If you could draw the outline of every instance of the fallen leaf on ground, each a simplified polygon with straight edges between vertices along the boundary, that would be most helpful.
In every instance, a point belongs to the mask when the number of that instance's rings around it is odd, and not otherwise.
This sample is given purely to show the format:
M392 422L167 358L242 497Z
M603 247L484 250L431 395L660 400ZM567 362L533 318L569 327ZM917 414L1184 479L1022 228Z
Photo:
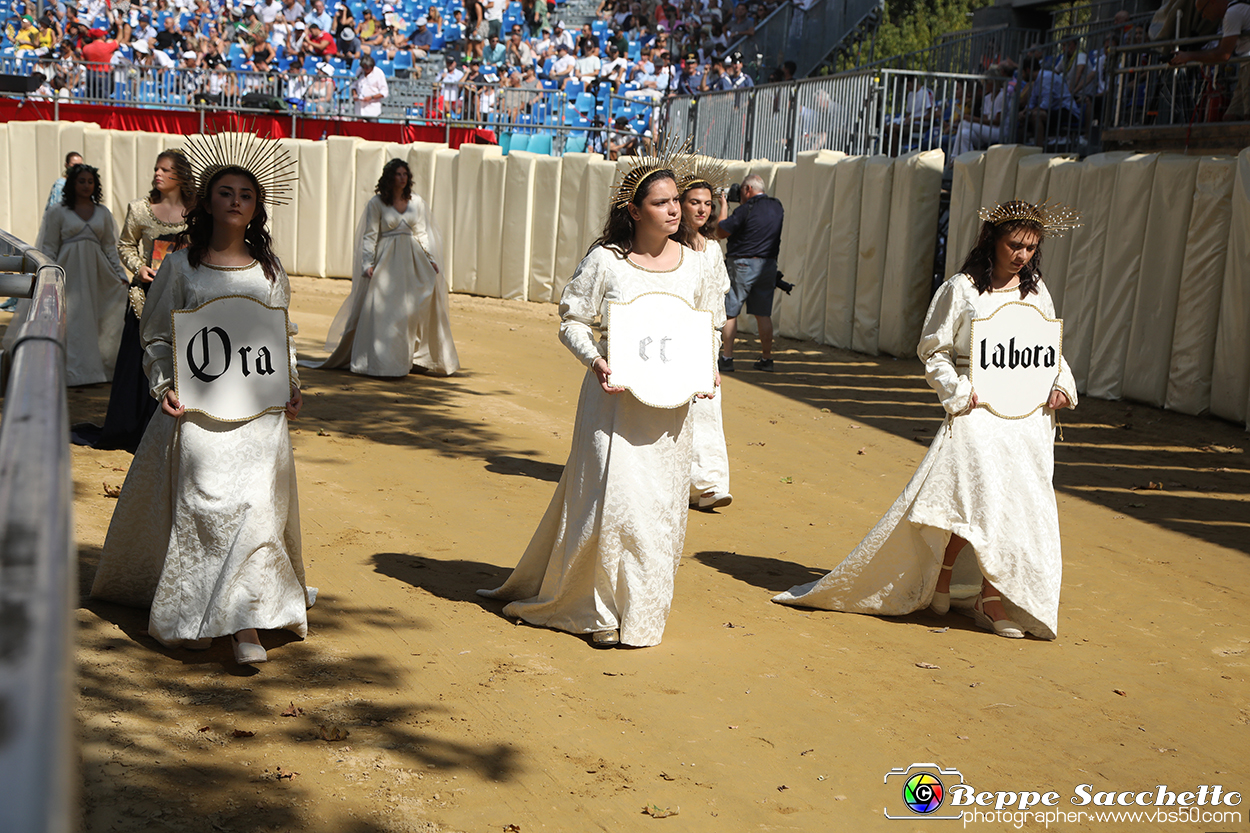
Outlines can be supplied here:
M659 775L663 780L670 781L675 781L676 779L675 777L668 774L662 771Z
M779 785L777 788L778 791L785 791L789 789L788 785Z
M813 749L809 749L800 753L801 756L805 756L816 751Z
M114 486L105 481L103 484L104 496L111 498L119 498L121 491L121 486Z
M297 706L291 701L289 708L282 712L280 716L287 717L295 717L304 714L304 710L300 707Z
M503 829L505 833L520 833L521 829L519 825L515 824L507 824Z
M862 426L860 426L856 424L851 424L850 423L849 428L854 429L858 429Z
M647 805L642 809L643 814L646 814L658 819L679 815L679 807L666 808L662 808L657 805Z
M282 779L291 780L300 773L292 771L284 771L280 766L275 769L275 775L278 780L284 780Z
M865 455L866 451L866 447L862 447L857 450L857 455Z
M1126 697L1127 693L1123 690L1118 689L1114 689L1113 692L1120 696Z
M244 738L253 737L255 734L255 732L246 730L234 729L231 736L235 738Z
M940 670L940 666L939 666L925 662L915 662L916 667L924 669L936 670Z
M328 437L330 436L329 432L328 432L323 429L319 429L316 436Z
M1159 481L1150 481L1144 485L1135 485L1129 488L1133 491L1148 490L1163 490L1163 483Z
M318 728L318 736L323 740L332 742L344 740L350 735L349 731L342 727L334 725L320 725Z
M730 729L738 729L739 727L740 726L734 724L731 724L727 727Z
M197 732L203 733L209 731L210 727L208 726L204 726L197 729Z

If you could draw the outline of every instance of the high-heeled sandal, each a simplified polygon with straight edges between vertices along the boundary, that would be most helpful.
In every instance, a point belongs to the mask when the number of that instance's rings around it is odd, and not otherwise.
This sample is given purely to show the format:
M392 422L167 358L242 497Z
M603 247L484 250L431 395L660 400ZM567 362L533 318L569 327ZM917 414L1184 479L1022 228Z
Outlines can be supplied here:
M972 609L974 621L980 627L1003 637L1016 639L1025 637L1024 631L1013 621L1009 619L992 619L984 612L984 603L990 601L1001 601L1001 596L982 597L979 594Z
M231 638L236 662L241 665L263 663L267 661L267 654L263 646L255 643L238 641L237 635L232 634Z
M618 630L613 630L594 632L591 639L592 646L596 648L612 648L617 647L620 643L619 634Z
M930 609L938 615L944 615L950 611L950 595L949 591L942 593L935 591L931 602ZM948 566L944 564L940 567L942 571L949 571L953 570L953 564Z

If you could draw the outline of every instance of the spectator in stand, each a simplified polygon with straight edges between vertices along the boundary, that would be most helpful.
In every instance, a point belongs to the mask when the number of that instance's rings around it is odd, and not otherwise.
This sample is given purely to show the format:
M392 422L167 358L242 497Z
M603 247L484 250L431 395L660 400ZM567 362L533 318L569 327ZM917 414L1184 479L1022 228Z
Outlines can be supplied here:
M570 54L574 53L575 44L571 33L567 32L564 28L562 21L558 21L553 28L552 38L558 48L561 43L565 44L568 48Z
M1195 62L1212 64L1228 62L1232 57L1244 58L1250 56L1250 4L1243 0L1231 3L1226 0L1195 0L1195 9L1206 20L1221 21L1220 38L1213 48L1197 51L1178 51L1169 61L1174 66ZM1250 61L1243 61L1237 68L1237 82L1229 105L1223 117L1225 121L1250 120Z
M601 0L594 13L597 18L603 22L607 22L611 20L615 12L616 6L615 0Z
M534 52L537 60L541 61L550 54L555 55L555 43L552 38L550 28L542 28L538 39L532 46Z
M376 18L370 8L366 6L362 12L362 19L357 29L357 36L362 48L367 48L371 51L373 47L381 46L383 40L384 28Z
M305 6L298 0L283 0L283 14L288 23L294 25L295 23L303 20L305 15Z
M952 122L951 129L954 136L950 156L950 161L962 154L970 151L984 149L1000 142L1002 137L1002 122L1005 112L1007 89L1007 77L999 65L993 65L987 72L987 86L979 115L965 112L956 125Z
M699 65L695 54L687 54L681 73L675 77L675 94L696 96L702 88L703 82L703 76L699 69Z
M63 191L69 171L73 166L83 164L83 157L77 152L69 152L65 158L65 174L56 180L50 190L47 202L45 206L45 211L53 206L61 204L63 200ZM12 309L6 305L5 309Z
M302 56L309 53L306 47L307 39L307 28L305 22L300 20L293 23L290 47L287 54L298 56Z
M507 55L507 47L501 43L497 34L493 34L488 36L487 44L483 47L482 58L483 62L488 65L495 66L501 65L504 61Z
M307 34L304 40L305 54L324 60L334 56L338 54L338 49L334 38L327 32L323 30L319 24L314 23L307 26Z
M119 47L118 41L105 37L89 40L82 48L83 59L87 62L87 99L106 99L112 94L112 79L110 69L112 60Z
M135 58L134 65L141 69L170 69L175 67L176 63L168 54L160 50L153 50L147 41L140 40L135 42L132 46Z
M39 42L39 32L32 17L26 15L21 18L18 31L13 39L16 50L20 52L28 51L32 52L38 48Z
M722 53L727 50L730 44L729 38L721 24L718 22L711 24L711 33L704 43L706 47L718 54Z
M339 50L338 55L346 61L350 62L355 60L363 54L360 42L355 31L352 27L347 27L342 29L338 37L335 42Z
M426 15L428 27L436 36L441 33L444 22L439 9L438 5L431 5Z
M782 75L781 81L794 81L797 73L797 64L791 60L787 60L781 65Z
M743 71L743 56L741 52L736 50L726 58L725 68L730 89L744 89L754 87L754 80Z
M270 31L269 43L276 48L281 46L286 54L290 54L292 50L292 41L293 27L287 21L284 12L280 11L275 15L274 21L269 25Z
M156 37L157 32L151 23L151 14L147 11L142 11L139 16L138 25L134 27L132 34L132 40L150 40Z
M629 65L628 61L620 55L615 44L609 43L607 50L607 60L602 62L599 73L599 84L608 83L615 93L624 82Z
M327 63L322 63L317 66L317 72L305 96L305 111L323 114L329 113L334 110L334 100L336 92L336 85L334 79L334 67Z
M1080 109L1072 95L1064 78L1055 72L1042 68L1036 55L1028 55L1022 66L1023 76L1028 83L1026 107L1021 117L1025 129L1031 128L1033 143L1044 149L1049 135L1069 128L1074 124L1080 124Z
M740 3L734 7L733 17L728 27L730 41L736 41L744 37L755 36L755 21L748 17L746 3Z
M415 59L424 60L432 50L433 44L433 34L429 27L427 17L423 16L417 19L415 28L408 36L408 43Z
M1072 38L1063 42L1062 56L1056 68L1057 72L1064 76L1070 90L1074 95L1079 93L1088 81L1088 55L1080 49L1077 38Z
M558 58L553 64L549 74L550 79L558 82L562 90L569 79L575 77L576 61L570 54L570 49L568 45L562 42L557 45Z
M442 87L444 105L448 113L459 114L461 110L461 83L464 77L464 73L457 65L456 59L449 54L445 59L445 70L436 78Z
M514 25L506 49L506 62L508 66L521 68L533 66L535 60L533 51L530 46L523 38L519 25Z
M725 75L722 61L717 58L713 58L710 63L708 71L703 77L699 88L700 92L718 92L728 90L732 87L729 80Z
M577 79L581 80L585 88L591 92L596 92L598 88L599 74L602 64L598 54L599 50L597 43L583 43L581 57L577 60L574 74Z
M376 65L372 55L364 55L360 60L359 72L353 83L351 92L357 117L378 118L382 113L382 102L390 95L385 75Z
M277 15L283 11L283 7L282 0L259 0L257 7L258 13L262 22L268 25L273 23L276 19Z
M615 161L622 156L635 156L639 154L641 138L632 127L628 118L624 116L620 116L614 121L612 130L609 135L608 144L609 160Z
M324 0L313 0L312 9L305 18L304 22L310 30L315 23L321 32L329 32L333 31L334 19L326 10Z
M486 36L488 39L492 35L498 39L502 34L502 19L509 0L484 0L485 18L487 22L487 29Z
M452 21L446 25L443 31L444 39L444 51L458 55L465 53L466 43L466 25L464 21L462 9L454 9Z

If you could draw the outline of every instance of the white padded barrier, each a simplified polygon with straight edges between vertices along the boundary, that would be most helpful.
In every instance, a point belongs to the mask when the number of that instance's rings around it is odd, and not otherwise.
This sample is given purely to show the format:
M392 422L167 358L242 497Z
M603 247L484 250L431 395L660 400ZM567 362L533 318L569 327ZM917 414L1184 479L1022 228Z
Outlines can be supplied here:
M825 298L825 326L822 342L839 348L850 349L854 322L856 280L859 252L859 235L863 180L866 157L856 156L843 159L835 167L827 268L828 277Z
M886 251L890 222L891 197L894 171L893 160L886 156L873 156L865 160L864 167L857 270L856 275L854 323L852 334L852 350L876 356L879 351L879 336Z
M1053 168L1075 158L1069 155L1059 154L1035 154L1026 156L1020 160L1017 171L1015 198L1035 204L1043 203L1047 198L1050 173Z
M964 153L954 159L946 249L945 278L957 273L974 243L981 223L978 213L983 204L981 196L984 186L986 150L977 150Z
M359 216L355 206L356 183L356 149L361 140L355 137L332 136L327 139L327 188L325 192L327 200L326 225L324 235L326 254L326 273L328 277L351 278L355 230ZM336 199L329 199L329 195L336 195Z
M297 239L306 242L295 249L294 273L324 278L327 274L326 243L329 184L328 165L329 159L328 146L325 142L303 139L293 142L299 149L299 178L296 185L297 197Z
M126 206L139 195L148 191L147 186L141 189L139 181L140 172L138 152L140 141L140 133L131 131L117 131L113 134L108 165L110 187L105 190L104 195L105 203L113 213L119 226L124 220ZM145 160L142 170L150 173L151 160ZM151 184L149 175L145 184Z
M288 273L295 273L299 248L299 188L293 188L286 204L269 208L270 228L274 251ZM295 171L300 172L300 142L292 139L282 139L279 144L295 163Z
M1126 151L1091 155L1082 164L1079 203L1084 224L1073 232L1068 271L1065 283L1063 352L1075 376L1078 390L1083 393L1086 388L1108 232L1112 195L1119 163L1130 156Z
M506 178L502 201L501 286L500 298L526 300L529 286L533 243L536 239L533 233L535 180L537 155L526 152L519 152L502 158L506 167Z
M1058 316L1063 319L1066 310L1065 297L1071 252L1075 232L1069 232L1061 236L1050 238L1043 243L1041 266L1043 278L1051 295ZM1084 168L1084 162L1060 158L1051 167L1046 193L1047 200L1080 210L1080 185Z
M62 123L45 121L35 123L35 155L23 161L28 165L33 161L37 180L42 186L42 192L45 202L52 183L64 173L63 157L60 153L60 134L63 129Z
M887 239L878 345L878 351L901 358L915 355L919 337L932 293L934 255L940 208L940 194L945 155L941 149L911 152L895 160L891 199L889 233Z
M785 214L778 260L778 270L793 278L802 265L802 253L804 245L799 229L805 225L798 213L798 206L801 190L798 184L798 168L796 163L783 163L775 173L772 196L781 201ZM791 335L790 322L798 316L799 300L791 295L775 292L772 320L775 335ZM755 319L744 312L739 317L739 330L748 333L756 333ZM735 206L730 204L731 211Z
M501 150L495 146L465 144L460 147L457 165L457 186L454 193L455 203L455 234L449 238L456 252L454 266L451 272L453 291L476 293L477 271L477 249L479 226L480 177L482 160L492 148L495 154L501 155Z
M11 217L11 198L10 193L11 177L6 176L0 186L0 228L12 230ZM9 140L8 124L0 124L0 165L2 170L10 171ZM39 199L39 204L37 210L42 211L43 205L47 197L47 190ZM49 191L52 186L49 182ZM29 241L33 246L33 241Z
M1135 300L1130 316L1124 364L1117 383L1122 383L1118 394L1162 408L1165 402L1171 351L1187 237L1194 200L1195 185L1200 158L1175 154L1162 154L1156 163L1153 187L1151 191Z
M33 245L36 240L47 196L56 177L40 179L37 165L30 164L30 160L37 159L37 122L10 122L8 126L9 140L10 166L7 170L12 204L9 230L17 237ZM105 183L105 171L101 169L101 180ZM106 186L105 193L106 201L109 193Z
M559 300L553 294L557 273L557 253L560 215L559 208L559 196L561 192L562 166L560 158L547 155L534 155L535 175L534 184L532 230L527 297L530 301L551 302Z
M558 233L556 249L556 266L552 286L552 301L558 303L564 287L576 270L586 252L586 247L582 244L585 219L585 181L591 154L571 153L561 157L561 175L558 210Z
M476 219L477 241L477 276L473 293L488 297L505 297L503 291L501 238L504 232L504 209L508 163L507 158L500 153L484 155L480 166Z
M435 175L432 196L429 206L434 221L440 230L443 243L442 248L442 255L444 262L439 264L442 276L450 289L452 285L452 278L454 266L457 259L454 245L456 228L456 210L459 162L459 151L448 148L436 150Z
M582 233L579 250L583 256L593 242L601 233L608 214L608 202L612 193L612 186L617 173L617 163L606 160L593 154L588 161L583 188L584 194Z
M407 148L406 158L413 177L413 194L419 194L429 208L433 203L436 174L437 151L447 149L447 145L443 143L437 143L415 142Z
M1210 406L1215 341L1232 217L1232 194L1237 168L1236 159L1208 157L1200 160L1194 188L1194 195L1186 242L1171 349L1165 407L1194 416L1206 412Z
M1227 246L1228 250L1216 336L1211 397L1211 412L1215 415L1240 422L1246 422L1250 397L1250 149L1245 149L1237 157L1237 171L1232 194L1232 217Z
M1152 192L1159 154L1133 154L1116 166L1116 180L1109 199L1109 226L1098 291L1086 391L1091 396L1112 400L1120 398L1133 312L1142 271L1143 246L1150 213ZM1149 245L1162 249L1166 242L1151 240ZM1152 253L1152 282L1159 277L1155 273Z
M982 204L991 208L998 204L1015 198L1017 171L1020 161L1028 156L1041 153L1041 148L1022 145L994 145L986 150L984 180L982 192Z
M796 291L800 296L800 308L798 312L797 333L801 338L816 341L823 341L829 276L829 253L836 168L846 154L824 151L811 161L807 203L802 209L808 228L803 235L808 244L798 253L803 258Z

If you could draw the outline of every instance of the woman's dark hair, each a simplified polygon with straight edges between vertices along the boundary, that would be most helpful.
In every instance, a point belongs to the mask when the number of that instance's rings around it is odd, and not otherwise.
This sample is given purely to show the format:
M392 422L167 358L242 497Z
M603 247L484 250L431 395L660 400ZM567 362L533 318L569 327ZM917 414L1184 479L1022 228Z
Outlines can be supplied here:
M375 193L379 195L386 204L393 205L395 198L394 187L396 174L401 167L408 173L408 179L401 197L406 200L411 200L412 178L411 169L403 159L394 158L387 162L375 187Z
M1044 237L1044 231L1041 225L1032 220L1009 220L995 225L983 221L977 240L960 269L971 277L979 295L991 290L996 244L1000 239L1019 230L1025 230L1037 234L1038 246L1029 262L1019 272L1019 288L1022 299L1037 291L1036 287L1041 278L1041 242Z
M635 225L627 207L613 205L608 214L601 234L589 249L599 246L614 249L620 258L624 259L632 250ZM670 170L658 170L644 178L639 184L631 202L634 206L641 207L655 184L662 180L672 181L676 186L676 178ZM695 233L682 222L677 231L669 237L684 246L690 247Z
M94 180L94 189L92 195L92 202L98 205L102 202L102 186L98 170L92 166L81 163L71 167L67 173L62 198L62 205L73 210L77 199L76 190L77 179L80 174L86 172L91 174Z
M196 195L195 178L189 160L181 151L174 149L167 149L159 154L156 160L157 164L163 159L167 159L172 163L174 173L178 179L181 198L185 211L189 211L196 203ZM163 199L163 195L154 185L148 194L150 204L160 203Z
M702 227L693 230L710 241L714 239L718 224L715 212L709 212L708 218ZM711 196L715 206L715 192L707 182L699 181L690 184L681 194L681 200L683 204L687 196L694 190L707 190ZM685 224L685 216L683 211L683 224Z
M281 268L280 262L273 252L271 238L265 227L268 219L263 199L264 195L255 176L245 169L237 166L228 166L214 172L203 190L204 198L196 202L194 206L187 214L187 228L178 236L177 245L186 246L188 263L195 268L201 264L211 239L214 222L210 212L212 190L221 178L227 175L239 175L247 179L254 188L256 196L256 211L245 231L244 240L249 253L260 265L267 279L272 282Z

